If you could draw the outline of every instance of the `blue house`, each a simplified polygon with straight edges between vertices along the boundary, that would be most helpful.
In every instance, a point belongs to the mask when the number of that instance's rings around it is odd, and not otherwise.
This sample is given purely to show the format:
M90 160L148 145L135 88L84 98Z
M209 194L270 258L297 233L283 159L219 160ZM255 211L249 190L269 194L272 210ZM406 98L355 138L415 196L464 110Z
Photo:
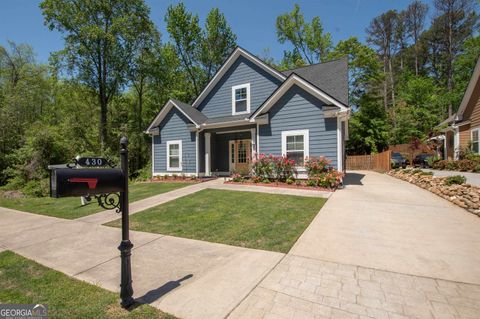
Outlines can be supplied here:
M183 174L189 176L229 175L232 171L247 172L253 160L260 154L284 155L296 162L301 177L305 157L324 156L331 160L333 166L339 170L344 170L344 151L350 111L348 103L348 65L346 59L311 65L282 72L276 70L242 48L236 48L227 59L213 78L191 105L172 99L167 102L149 126L146 132L152 136L152 175L162 175Z

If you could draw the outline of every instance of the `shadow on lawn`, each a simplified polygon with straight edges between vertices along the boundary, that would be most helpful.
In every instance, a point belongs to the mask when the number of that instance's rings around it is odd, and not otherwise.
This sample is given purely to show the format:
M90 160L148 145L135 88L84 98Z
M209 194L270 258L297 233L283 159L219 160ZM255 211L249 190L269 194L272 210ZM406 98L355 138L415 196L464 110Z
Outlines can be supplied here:
M180 286L182 281L184 281L193 277L193 274L189 274L180 279L174 281L170 281L166 283L160 287L149 291L144 295L140 297L139 296L136 300L139 305L144 304L149 304L154 302L171 291L175 289Z
M363 174L348 172L350 173L346 173L345 177L343 181L343 182L345 186L352 185L364 185L361 181L365 175Z

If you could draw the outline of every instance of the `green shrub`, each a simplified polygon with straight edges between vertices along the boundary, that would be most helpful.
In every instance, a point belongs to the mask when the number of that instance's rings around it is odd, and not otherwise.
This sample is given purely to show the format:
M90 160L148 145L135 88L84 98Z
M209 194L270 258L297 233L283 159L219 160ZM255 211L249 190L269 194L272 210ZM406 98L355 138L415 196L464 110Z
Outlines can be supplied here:
M297 174L295 166L295 162L291 160L284 156L279 156L260 154L258 159L253 162L252 168L253 176L257 176L264 179L273 179L277 181L284 182L288 179L294 178Z
M433 176L433 172L427 171L423 171L419 174L422 175L429 176Z
M413 169L411 172L411 174L418 174L424 172L420 169L416 168L417 169Z
M458 170L459 166L458 168L458 164L457 162L452 160L448 160L445 165L445 169L448 170Z
M403 168L402 173L409 174L411 173L412 169L404 169Z
M460 160L456 161L456 165L460 171L473 171L475 168L477 164L476 162L468 159L462 159L464 160Z
M312 179L308 179L306 183L307 186L311 186L312 187L317 186L317 181Z
M474 169L473 171L477 173L480 173L480 164L477 164Z
M448 161L449 160L441 160L439 161L438 161L434 163L433 163L432 167L435 169L443 170L446 169L446 165Z
M235 182L243 182L244 179L243 179L242 175L241 175L237 173L233 173L231 177L232 177L232 181Z
M296 181L292 178L288 178L286 181L286 183L290 185L294 183Z
M427 162L430 167L434 167L435 164L441 160L441 158L437 155L433 155L435 156L429 157L427 158Z
M460 185L466 183L466 177L461 175L453 175L455 176L450 176L446 178L444 184L448 186L454 185L456 184Z
M305 162L305 168L307 172L308 179L316 181L316 185L327 188L336 188L342 181L344 174L336 170L330 166L331 161L322 156L318 157L314 157L308 158Z
M136 171L134 175L136 176L135 180L138 181L146 181L151 179L152 177L152 169L151 162L148 162L144 167Z

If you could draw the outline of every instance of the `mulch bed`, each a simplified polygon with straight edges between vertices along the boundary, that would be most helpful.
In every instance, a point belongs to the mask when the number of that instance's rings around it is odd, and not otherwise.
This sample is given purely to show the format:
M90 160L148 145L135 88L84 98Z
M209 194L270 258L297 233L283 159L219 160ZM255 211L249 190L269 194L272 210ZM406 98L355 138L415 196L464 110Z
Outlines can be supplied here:
M238 182L234 182L230 180L229 181L225 181L224 184L242 185L255 186L262 186L276 188L285 188L292 189L305 190L320 191L333 192L336 190L334 189L326 188L315 186L298 185L279 182L265 183L255 183L250 181Z

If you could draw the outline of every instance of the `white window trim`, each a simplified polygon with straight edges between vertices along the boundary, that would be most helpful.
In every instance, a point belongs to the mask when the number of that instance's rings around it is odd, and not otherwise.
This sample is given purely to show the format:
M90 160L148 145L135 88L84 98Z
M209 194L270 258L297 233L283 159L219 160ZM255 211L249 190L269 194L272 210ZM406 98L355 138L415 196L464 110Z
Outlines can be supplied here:
M167 171L182 171L182 146L182 140L173 140L171 141L167 141L166 146L166 157L167 167ZM172 145L173 144L178 144L179 146L179 167L170 167L170 160L169 162L170 156L170 145Z
M470 139L472 144L473 142L473 132L475 131L479 132L477 133L478 135L478 143L479 145L478 150L478 154L480 154L480 128L473 128L475 129L471 129L471 134Z
M250 93L250 83L245 83L247 84L235 85L237 86L232 86L232 115L246 114L250 113L250 102L251 98ZM247 101L247 110L242 112L236 112L236 106L235 91L238 89L243 89L241 88L246 88L247 96L246 103Z
M304 160L309 157L309 131L310 130L307 129L303 130L282 131L282 139L281 143L282 147L282 156L286 156L287 152L286 151L286 142L287 136L291 136L302 135L304 136ZM296 166L299 168L304 168L304 166Z

